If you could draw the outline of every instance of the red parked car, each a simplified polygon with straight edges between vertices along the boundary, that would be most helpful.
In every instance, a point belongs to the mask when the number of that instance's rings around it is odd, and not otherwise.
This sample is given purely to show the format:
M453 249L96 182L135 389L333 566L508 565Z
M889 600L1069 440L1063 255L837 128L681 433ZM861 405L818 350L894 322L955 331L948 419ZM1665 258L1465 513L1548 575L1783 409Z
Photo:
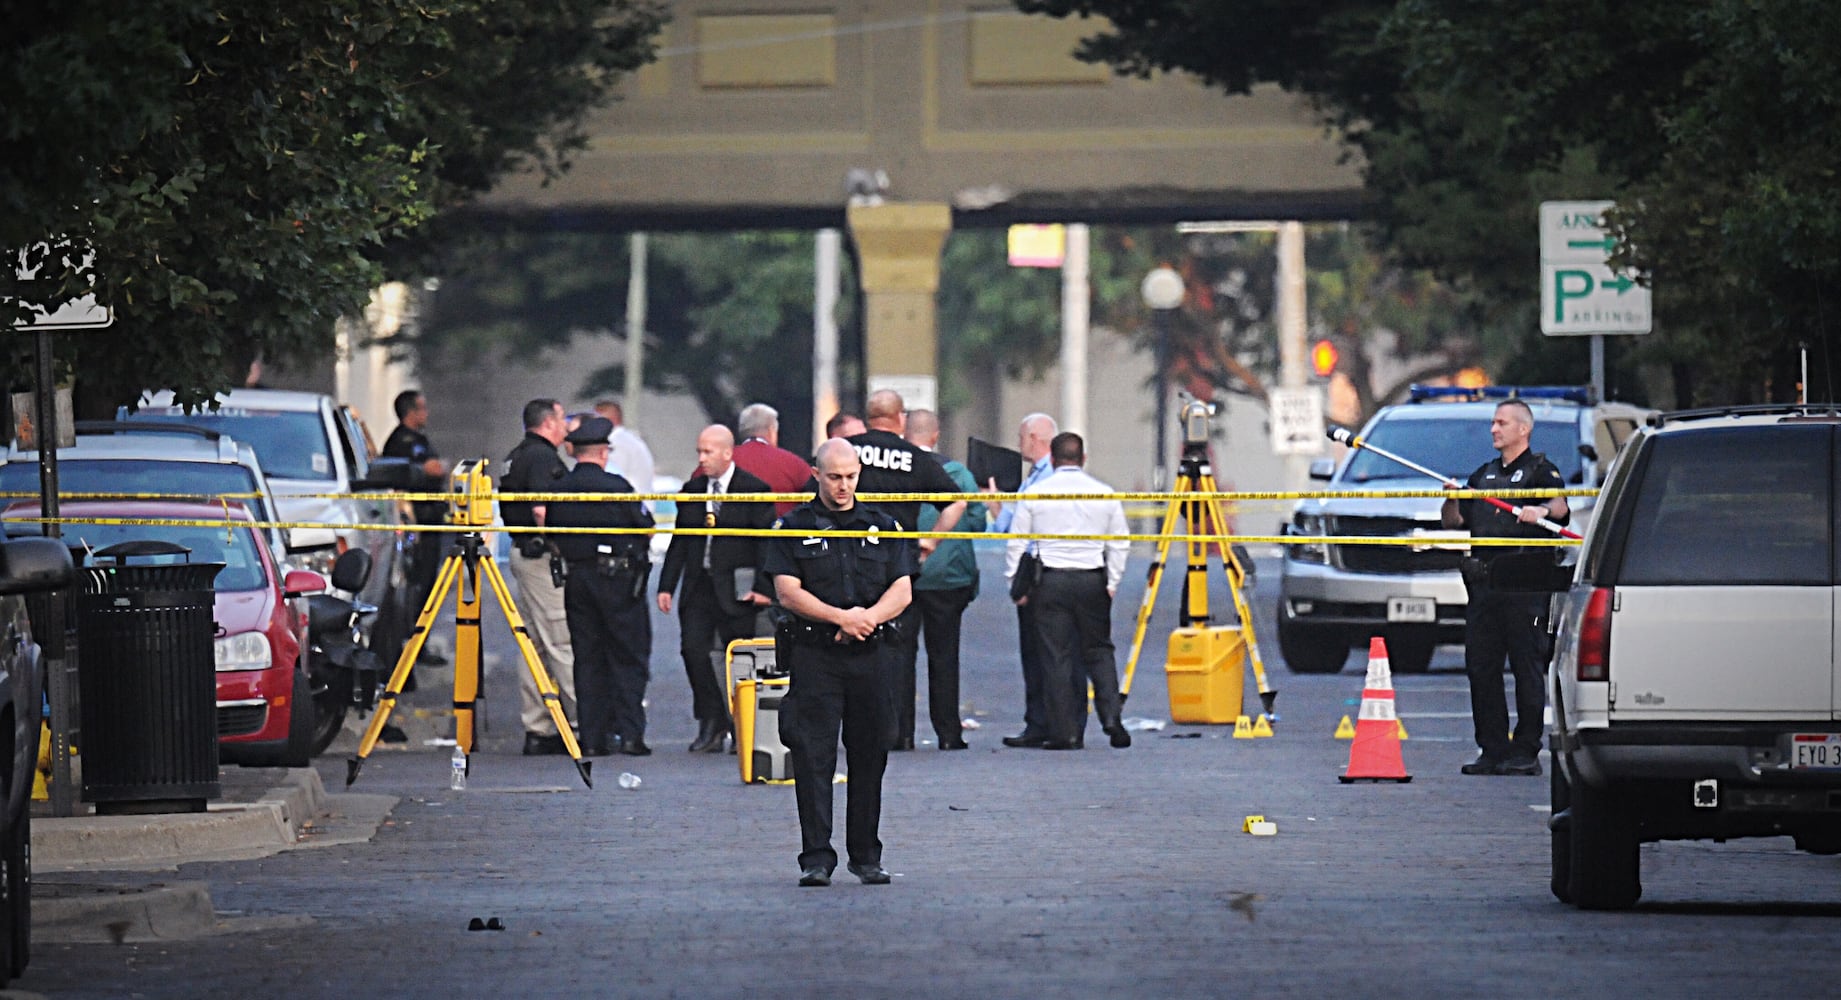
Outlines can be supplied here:
M327 583L317 572L281 571L263 533L251 528L252 516L242 504L153 501L75 501L59 505L62 519L150 518L217 522L222 527L64 523L62 536L78 566L90 565L89 553L123 541L149 539L171 542L191 549L190 561L224 563L215 580L216 714L221 763L257 766L304 766L309 762L313 717L310 680L305 660L307 616L304 595L326 589ZM37 502L10 506L5 517L38 517Z

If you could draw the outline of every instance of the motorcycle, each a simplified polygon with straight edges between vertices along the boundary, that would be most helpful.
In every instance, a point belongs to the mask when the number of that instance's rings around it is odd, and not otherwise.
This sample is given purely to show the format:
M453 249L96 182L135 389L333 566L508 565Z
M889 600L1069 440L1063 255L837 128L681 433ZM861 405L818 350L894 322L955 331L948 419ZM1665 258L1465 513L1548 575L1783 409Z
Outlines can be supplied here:
M310 753L316 756L325 751L341 732L347 711L356 706L361 718L374 707L378 688L384 678L385 664L368 646L362 624L379 610L374 605L326 593L308 595L309 676L313 713ZM351 549L339 555L330 572L333 588L356 596L366 584L373 564L370 554L363 549Z

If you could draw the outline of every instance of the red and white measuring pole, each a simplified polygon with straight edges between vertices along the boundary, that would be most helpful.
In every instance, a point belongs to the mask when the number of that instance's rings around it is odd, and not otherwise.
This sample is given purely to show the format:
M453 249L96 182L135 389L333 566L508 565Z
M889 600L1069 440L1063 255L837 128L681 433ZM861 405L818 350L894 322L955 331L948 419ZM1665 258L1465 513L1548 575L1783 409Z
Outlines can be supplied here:
M1449 488L1462 489L1464 484L1363 440L1347 428L1331 425L1326 432L1331 440L1356 448L1369 451L1437 481ZM1562 537L1579 540L1581 535L1544 516L1537 519L1534 523ZM1495 507L1519 516L1520 508L1494 497L1483 496L1479 498Z

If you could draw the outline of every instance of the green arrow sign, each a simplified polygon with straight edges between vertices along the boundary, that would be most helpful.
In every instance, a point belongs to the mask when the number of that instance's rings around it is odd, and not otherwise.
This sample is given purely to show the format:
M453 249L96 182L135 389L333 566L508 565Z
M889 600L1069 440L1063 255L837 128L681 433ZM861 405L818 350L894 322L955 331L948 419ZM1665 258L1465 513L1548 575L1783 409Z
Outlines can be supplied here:
M1616 275L1612 279L1601 282L1600 287L1614 290L1620 295L1637 285L1632 279L1623 275Z
M1599 248L1608 253L1616 248L1617 240L1611 237L1607 237L1600 240L1596 239L1588 240L1570 240L1566 242L1569 249L1586 249Z

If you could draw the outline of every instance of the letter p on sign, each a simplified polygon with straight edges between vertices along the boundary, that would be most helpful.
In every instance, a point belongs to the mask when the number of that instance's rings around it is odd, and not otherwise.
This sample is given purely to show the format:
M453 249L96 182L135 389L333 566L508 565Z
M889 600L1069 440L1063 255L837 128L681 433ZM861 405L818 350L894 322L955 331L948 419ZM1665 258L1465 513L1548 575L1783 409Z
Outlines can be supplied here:
M1560 270L1555 273L1554 319L1556 323L1564 322L1567 301L1590 297L1596 287L1595 280L1590 272L1582 270Z

